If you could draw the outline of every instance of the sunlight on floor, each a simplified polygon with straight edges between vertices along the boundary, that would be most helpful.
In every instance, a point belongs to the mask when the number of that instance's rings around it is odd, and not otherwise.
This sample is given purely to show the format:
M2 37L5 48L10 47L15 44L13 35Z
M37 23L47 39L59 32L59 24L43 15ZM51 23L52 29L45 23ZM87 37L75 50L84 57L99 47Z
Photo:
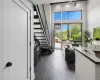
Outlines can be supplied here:
M55 43L55 48L57 49L61 49L61 43Z

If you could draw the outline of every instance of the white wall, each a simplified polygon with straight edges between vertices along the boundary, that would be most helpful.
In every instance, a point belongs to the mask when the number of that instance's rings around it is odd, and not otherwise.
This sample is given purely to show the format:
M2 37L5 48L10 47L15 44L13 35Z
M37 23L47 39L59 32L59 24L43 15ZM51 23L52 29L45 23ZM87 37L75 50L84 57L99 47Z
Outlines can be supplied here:
M93 38L93 28L98 27L100 27L100 0L88 0L88 29L91 33L91 34Z
M4 1L2 0L0 0L0 80L4 80Z
M82 10L82 20L79 20L78 22L82 23L82 29L83 31L87 30L87 1L81 1L76 3L78 4L75 6L74 6L72 2L71 4L67 3L55 4L54 3L51 7L51 12L52 20L51 18L52 22L51 21L52 26L51 24L52 28L51 32L52 34L52 46L54 47L55 40L54 39L54 23L56 23L56 21L54 21L54 12L68 11ZM72 23L76 21L74 21L66 21L66 23ZM83 46L85 46L84 42L83 41ZM77 24L77 20L76 22Z

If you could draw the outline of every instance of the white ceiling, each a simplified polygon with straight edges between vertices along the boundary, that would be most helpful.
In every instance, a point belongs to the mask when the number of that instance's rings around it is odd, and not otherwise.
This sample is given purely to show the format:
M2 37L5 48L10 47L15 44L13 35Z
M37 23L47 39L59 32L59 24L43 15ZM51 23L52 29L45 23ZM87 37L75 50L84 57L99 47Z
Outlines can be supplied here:
M30 0L35 4L45 4L52 3L59 2L72 1L76 1L74 0Z

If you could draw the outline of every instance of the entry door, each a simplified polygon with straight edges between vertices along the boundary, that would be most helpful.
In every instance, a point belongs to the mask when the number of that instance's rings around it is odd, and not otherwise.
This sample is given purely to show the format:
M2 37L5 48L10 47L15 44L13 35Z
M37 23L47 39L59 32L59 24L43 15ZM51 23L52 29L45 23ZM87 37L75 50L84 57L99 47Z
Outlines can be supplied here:
M19 4L18 0L17 1L17 2L13 0L4 0L5 5L4 8L4 23L5 21L4 30L4 57L5 58L4 61L5 66L4 71L4 77L5 79L3 80L29 80L29 70L30 70L28 58L29 50L29 40L28 40L29 38L28 33L29 27L28 20L29 20L28 16L28 12ZM10 64L7 64L8 63Z

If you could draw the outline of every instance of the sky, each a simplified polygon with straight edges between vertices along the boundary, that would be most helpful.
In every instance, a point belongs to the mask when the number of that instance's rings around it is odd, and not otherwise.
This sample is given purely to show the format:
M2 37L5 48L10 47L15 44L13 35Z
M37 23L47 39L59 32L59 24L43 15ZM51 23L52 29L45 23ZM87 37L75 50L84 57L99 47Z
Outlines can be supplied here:
M77 20L81 19L81 11L73 11L69 12L62 12L62 20ZM54 16L56 21L59 20L61 20L61 12L55 12L55 16ZM64 31L68 29L68 25L64 24L62 26L62 30L64 30ZM71 30L71 25L69 27Z
M74 20L81 19L81 11L73 11L69 12L62 12L62 20ZM55 12L55 20L61 20L61 12Z
M69 27L67 24L62 24L62 30L64 31L68 30L68 26L70 31L72 29L72 25L70 23Z

